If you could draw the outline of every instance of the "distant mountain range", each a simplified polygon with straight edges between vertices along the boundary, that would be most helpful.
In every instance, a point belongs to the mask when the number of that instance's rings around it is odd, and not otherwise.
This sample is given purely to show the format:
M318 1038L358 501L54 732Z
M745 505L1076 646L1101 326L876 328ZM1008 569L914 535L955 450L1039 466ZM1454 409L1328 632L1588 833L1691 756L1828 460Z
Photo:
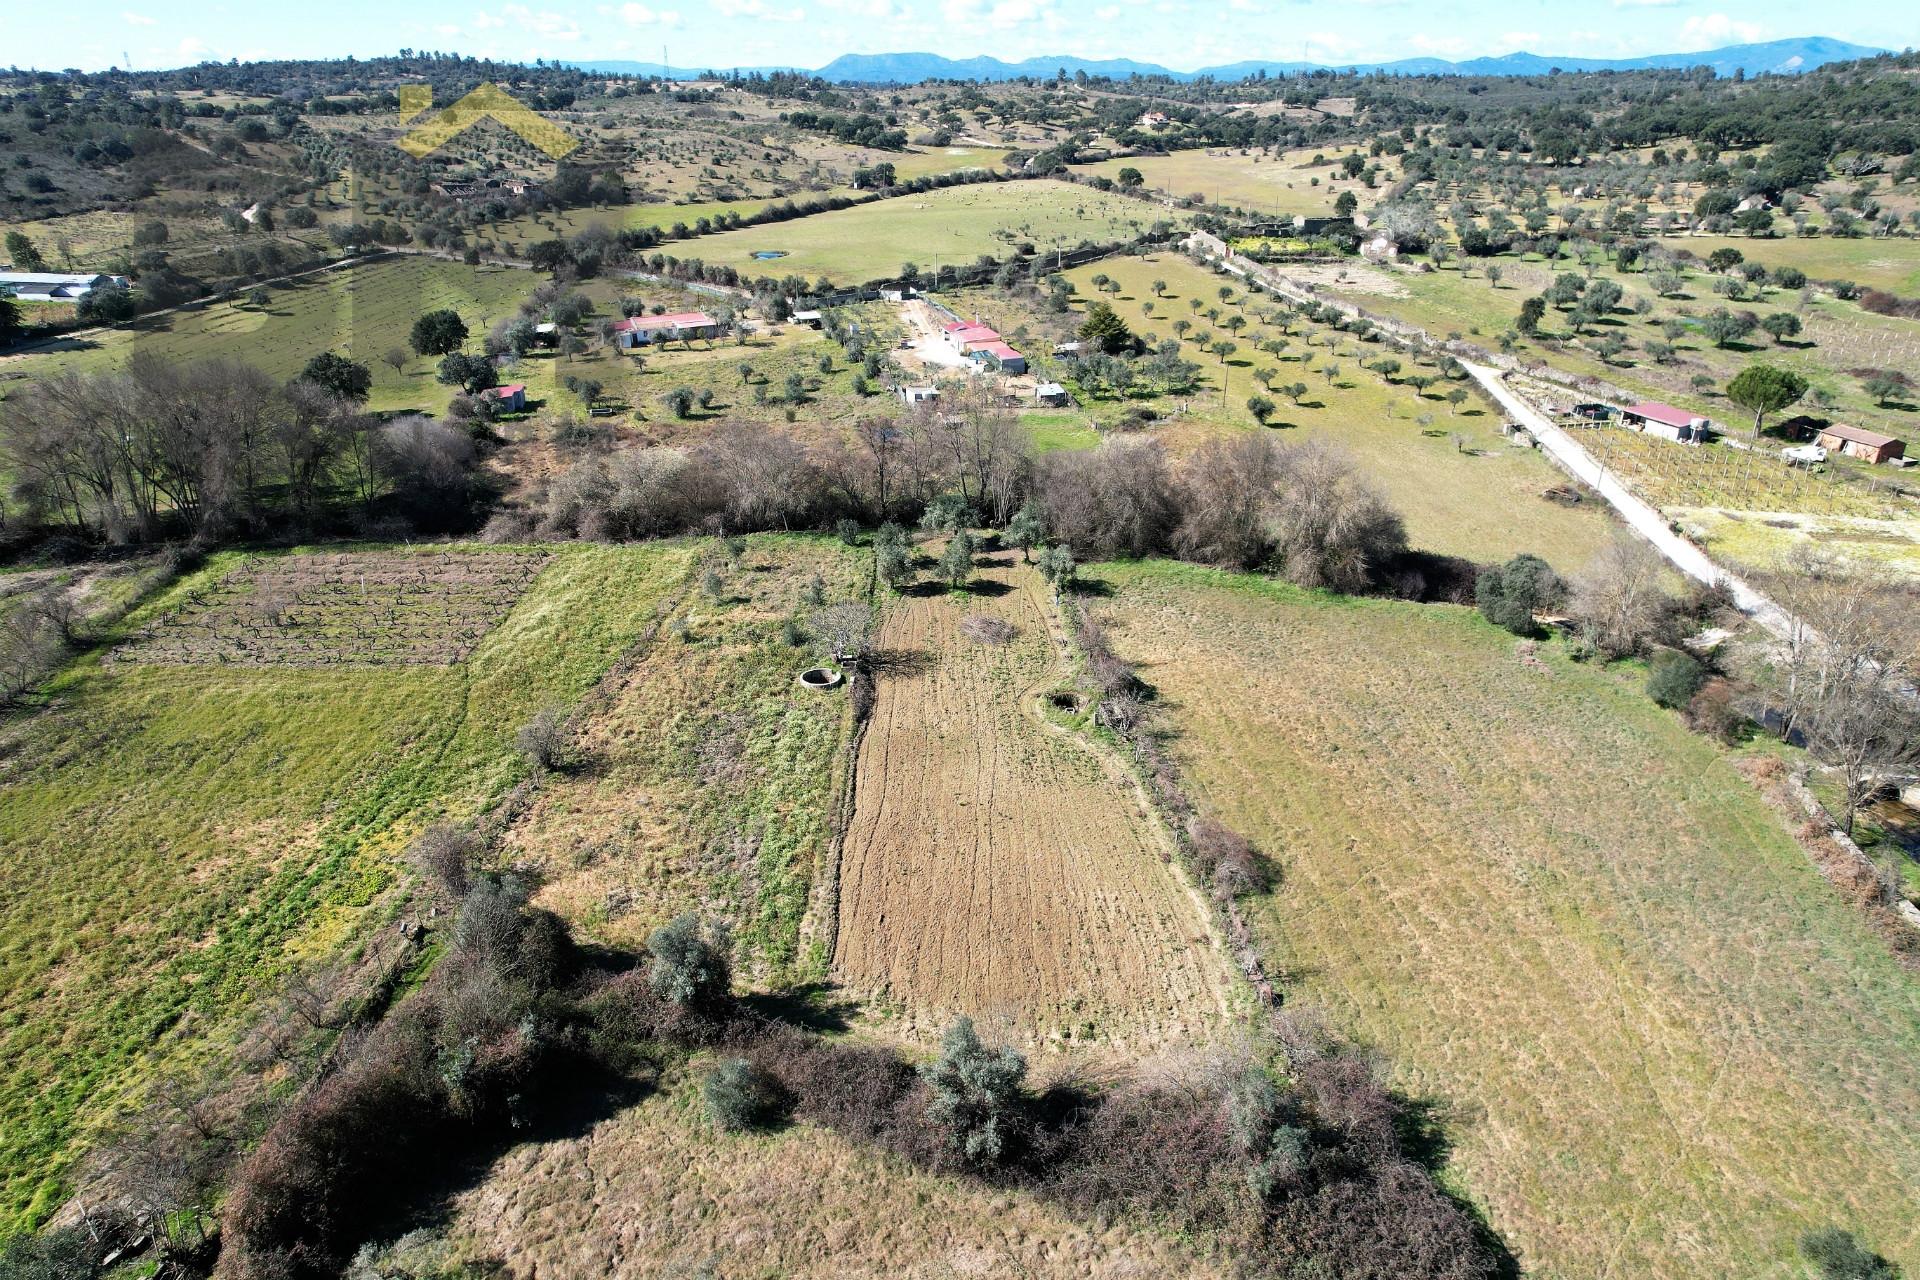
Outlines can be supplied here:
M1319 70L1373 72L1413 75L1435 74L1521 76L1546 74L1556 68L1565 71L1620 71L1709 67L1719 75L1802 72L1830 63L1872 56L1888 51L1824 37L1804 37L1725 47L1716 50L1652 55L1628 59L1553 57L1522 52L1455 62L1434 58L1413 58L1381 63L1325 64L1295 61L1246 61L1185 71L1128 59L1094 60L1072 57L1038 57L1012 63L988 56L957 60L928 53L848 54L811 73L833 82L872 84L910 84L932 79L1000 81L1029 77L1052 77L1061 71L1122 79L1136 74L1190 81L1203 77L1232 82L1264 72L1273 75ZM656 63L602 61L577 64L587 70L621 74L689 76L691 67L668 68ZM806 70L792 67L736 68L762 72Z

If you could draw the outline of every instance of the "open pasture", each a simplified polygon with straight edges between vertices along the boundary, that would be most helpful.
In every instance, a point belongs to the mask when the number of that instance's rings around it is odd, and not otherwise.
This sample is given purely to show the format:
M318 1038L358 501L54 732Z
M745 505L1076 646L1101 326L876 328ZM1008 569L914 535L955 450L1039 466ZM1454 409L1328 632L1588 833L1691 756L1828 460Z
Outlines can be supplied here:
M1279 865L1280 887L1252 910L1263 947L1296 1000L1324 1008L1339 1027L1379 1049L1396 1085L1429 1105L1451 1153L1447 1177L1482 1207L1529 1274L1558 1277L1801 1277L1795 1241L1813 1227L1843 1225L1907 1268L1920 1262L1920 985L1821 877L1723 750L1647 700L1639 667L1592 668L1543 646L1540 666L1525 665L1513 639L1465 609L1325 597L1246 578L1163 564L1100 569L1116 596L1096 604L1118 649L1159 693L1178 760L1201 807L1253 838Z
M156 617L114 652L116 662L194 665L447 665L464 659L491 628L508 613L548 559L540 553L482 552L425 557L406 553L356 552L267 558L242 565L203 590L191 592L178 610Z
M526 772L513 735L541 709L572 706L649 627L657 602L686 580L690 553L674 544L637 549L574 545L554 549L533 586L460 662L447 666L192 666L84 659L53 681L47 706L0 720L0 838L10 877L0 892L0 1232L32 1225L57 1208L68 1187L71 1162L123 1105L138 1105L156 1080L189 1063L219 1061L257 1015L275 1016L274 993L289 976L342 955L391 922L399 852L431 820L470 821ZM134 612L121 631L130 636L209 590L243 561L223 553ZM395 553L421 560L499 554L495 548L422 547Z
M1098 748L1048 721L1043 696L1067 677L1045 586L1015 552L994 552L978 571L975 593L912 592L890 605L876 638L883 664L874 708L860 745L842 854L835 973L849 988L901 1013L906 1034L932 1039L958 1014L1005 1023L1014 1033L1057 1049L1084 1042L1204 1037L1222 1015L1223 980L1203 909L1166 861L1168 839L1123 771ZM1015 629L1004 646L970 638L961 625L973 613L989 614Z
M1814 280L1847 281L1909 297L1920 295L1920 239L1912 237L1837 237L1824 235L1815 237L1780 236L1763 238L1698 236L1673 237L1663 241L1667 246L1688 249L1703 261L1717 248L1730 247L1740 251L1745 258L1770 267L1796 267Z
M1085 241L1098 243L1132 239L1162 220L1181 222L1184 216L1119 196L1052 180L979 183L871 202L854 208L702 238L680 255L735 267L749 276L803 276L847 284L894 277L908 261L930 276L938 267L970 264L982 255L1010 257L1020 245L1031 245L1042 254L1052 249L1070 249ZM756 252L779 252L785 256L761 261Z
M450 400L453 390L434 381L433 360L416 356L407 348L410 328L420 314L445 307L457 311L477 339L489 322L507 317L542 278L528 271L502 267L477 267L421 256L397 256L272 286L264 307L237 299L159 315L122 328L94 332L0 358L0 376L40 377L66 368L94 372L119 367L137 349L173 363L231 357L257 366L278 378L294 378L313 356L332 350L368 365L374 376L369 408L439 410ZM405 353L400 368L391 367L382 357L394 349Z
M1123 168L1138 169L1147 186L1176 201L1198 195L1210 204L1241 208L1252 214L1273 217L1332 217L1339 193L1351 190L1364 209L1374 203L1393 182L1391 173L1381 175L1374 190L1345 177L1336 163L1343 151L1337 146L1320 148L1328 163L1313 164L1314 149L1302 149L1275 154L1257 149L1205 148L1178 151L1165 155L1127 156L1075 167L1076 172L1116 178Z

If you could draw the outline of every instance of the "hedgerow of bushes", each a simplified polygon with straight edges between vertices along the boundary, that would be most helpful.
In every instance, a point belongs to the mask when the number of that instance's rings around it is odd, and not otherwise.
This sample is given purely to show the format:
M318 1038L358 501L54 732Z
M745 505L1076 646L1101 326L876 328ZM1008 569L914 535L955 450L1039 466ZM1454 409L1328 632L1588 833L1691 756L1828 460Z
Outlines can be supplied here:
M1141 1081L1098 1092L1067 1085L1032 1089L1019 1052L983 1043L967 1021L954 1026L935 1061L917 1065L889 1049L832 1038L766 1017L728 993L726 937L686 917L654 933L646 957L584 953L555 916L528 905L526 882L471 869L471 842L439 842L427 864L445 867L445 889L466 888L444 955L428 979L369 1033L342 1042L329 1067L281 1116L240 1167L229 1189L216 1274L234 1280L286 1280L333 1275L449 1162L507 1141L538 1119L542 1098L646 1085L698 1054L718 1059L703 1087L710 1119L726 1130L799 1122L825 1128L926 1169L1029 1192L1082 1216L1143 1215L1178 1231L1200 1233L1243 1262L1249 1274L1460 1278L1495 1275L1493 1256L1473 1221L1401 1149L1401 1112L1361 1058L1329 1046L1295 1056L1284 1078L1249 1056L1226 1055L1176 1082ZM1223 866L1243 856L1226 846Z

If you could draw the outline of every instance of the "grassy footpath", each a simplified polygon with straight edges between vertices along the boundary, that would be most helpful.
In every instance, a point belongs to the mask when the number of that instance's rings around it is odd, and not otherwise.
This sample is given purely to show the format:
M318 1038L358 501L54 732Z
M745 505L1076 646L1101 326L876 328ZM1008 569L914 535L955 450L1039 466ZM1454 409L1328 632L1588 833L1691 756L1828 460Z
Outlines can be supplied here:
M1099 604L1117 647L1161 693L1182 768L1201 804L1269 850L1284 875L1278 891L1250 912L1293 997L1325 1008L1343 1030L1380 1048L1399 1088L1431 1103L1452 1150L1448 1176L1481 1206L1531 1274L1558 1277L1799 1276L1794 1241L1812 1226L1845 1225L1910 1269L1920 1260L1920 988L1821 878L1722 751L1646 700L1636 668L1593 669L1543 649L1544 670L1522 664L1513 640L1467 610L1314 596L1256 579L1159 564L1102 569L1116 596Z
M218 1044L242 1012L303 960L332 954L378 923L376 898L393 877L396 852L434 816L471 817L524 773L511 737L537 709L574 702L653 620L658 603L686 577L692 552L681 544L635 549L572 545L561 548L517 605L458 666L317 669L108 665L93 656L58 678L47 709L0 723L0 839L9 867L0 907L0 1235L35 1222L59 1204L69 1163L92 1129L166 1063ZM129 628L232 567L235 556L221 556L128 619ZM419 555L458 555L457 548L421 548Z

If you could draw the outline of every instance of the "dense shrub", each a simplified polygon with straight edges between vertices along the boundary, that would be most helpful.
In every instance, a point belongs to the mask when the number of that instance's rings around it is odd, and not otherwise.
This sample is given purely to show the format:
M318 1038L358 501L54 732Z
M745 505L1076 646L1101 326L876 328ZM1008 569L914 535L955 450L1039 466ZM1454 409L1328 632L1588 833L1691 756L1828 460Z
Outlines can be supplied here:
M703 1096L708 1116L720 1128L734 1133L762 1126L776 1117L782 1104L782 1092L776 1080L746 1058L733 1057L722 1061L707 1076L703 1084Z
M1480 574L1476 587L1476 602L1482 614L1491 622L1517 635L1532 637L1541 633L1534 615L1557 606L1565 597L1565 586L1550 566L1537 556L1524 553L1516 556L1503 565L1488 568Z
M1040 480L1042 501L1054 541L1067 546L1082 558L1139 557L1165 552L1179 520L1179 508L1172 475L1163 448L1154 440L1109 439L1092 451L1064 451L1046 458Z
M1221 899L1266 890L1270 884L1267 864L1249 840L1212 818L1196 818L1188 824L1189 855L1196 873Z
M1679 709L1687 706L1705 682L1707 673L1700 663L1690 655L1679 650L1665 649L1655 654L1650 662L1647 686L1648 694L1655 703L1668 709Z
M371 1225L416 1192L422 1165L443 1160L449 1148L488 1133L509 1131L538 1092L530 1087L536 1073L567 1040L542 999L570 979L577 959L564 926L553 915L526 906L526 886L492 876L473 885L456 921L451 946L426 984L362 1039L343 1042L336 1064L274 1124L242 1165L228 1194L218 1274L231 1277L316 1277L336 1275Z
M1638 653L1676 638L1678 617L1675 600L1666 592L1666 564L1647 544L1622 538L1609 545L1575 579L1568 608L1580 626L1583 643L1608 660Z
M1688 726L1694 731L1728 745L1737 742L1750 721L1748 716L1739 708L1737 691L1732 682L1717 676L1706 680L1686 705L1685 716Z
M730 985L730 938L725 925L716 921L703 925L698 917L688 912L651 932L647 943L651 958L648 971L648 984L657 995L685 1008L714 1008L728 996Z
M990 1165L1003 1161L1020 1138L1025 1060L1012 1046L990 1047L981 1042L970 1019L962 1016L944 1034L940 1056L921 1071L930 1093L929 1116L945 1134L948 1142L969 1164Z

